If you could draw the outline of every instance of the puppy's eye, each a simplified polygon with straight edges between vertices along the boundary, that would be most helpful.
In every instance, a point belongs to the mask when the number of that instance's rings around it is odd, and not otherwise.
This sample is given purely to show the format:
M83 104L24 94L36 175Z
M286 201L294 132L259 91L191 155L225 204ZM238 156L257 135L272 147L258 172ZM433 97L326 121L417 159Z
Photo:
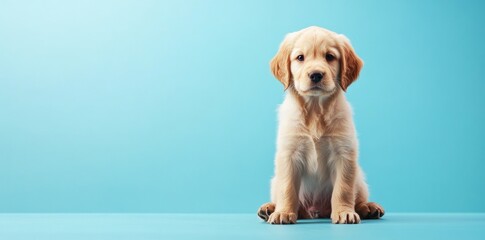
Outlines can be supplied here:
M298 55L297 58L297 60L301 62L304 61L304 56L302 55Z
M326 60L329 62L333 61L334 59L335 61L335 56L333 54L329 53L328 52L325 56Z

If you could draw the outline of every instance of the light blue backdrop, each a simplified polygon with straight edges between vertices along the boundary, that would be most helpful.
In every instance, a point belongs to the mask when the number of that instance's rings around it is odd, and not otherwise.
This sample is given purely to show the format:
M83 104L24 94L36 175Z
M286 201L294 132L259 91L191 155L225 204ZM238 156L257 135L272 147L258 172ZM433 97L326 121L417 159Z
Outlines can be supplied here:
M365 64L359 80L350 87L347 95L354 108L361 149L360 162L366 172L372 195L370 199L381 202L389 212L458 212L485 211L485 140L485 78L485 19L483 2L475 1L271 1L0 1L0 212L255 212L258 206L269 199L269 181L272 176L276 126L276 109L283 97L283 87L270 74L268 63L286 33L312 25L322 26L348 36Z

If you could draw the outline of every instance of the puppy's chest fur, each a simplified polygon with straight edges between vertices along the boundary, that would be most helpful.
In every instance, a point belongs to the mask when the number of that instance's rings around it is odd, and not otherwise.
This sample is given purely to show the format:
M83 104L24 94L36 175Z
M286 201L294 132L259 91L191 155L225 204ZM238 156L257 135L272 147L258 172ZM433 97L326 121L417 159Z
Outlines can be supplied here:
M337 100L332 98L325 101L314 101L302 104L301 107L302 122L301 123L301 129L313 139L318 140L325 137L330 137L345 134L345 129L342 129L342 125L341 123L345 121L345 112L336 110Z
M308 184L306 185L315 185L311 188L315 190L315 188L331 183L331 174L330 170L332 167L334 156L336 154L334 150L335 146L335 126L332 126L332 122L328 118L326 119L324 114L317 114L319 113L307 117L314 118L305 123L305 127L301 130L312 140L308 142L313 146L309 146L305 160L304 158L305 165L302 172L303 176L302 180Z
M303 163L303 174L307 173L311 175L315 174L321 181L323 176L327 175L325 171L329 168L336 150L347 146L353 146L354 134L350 111L347 102L343 96L334 96L310 101L306 101L295 94L289 94L280 108L280 138L285 139L288 134L301 136L301 139L307 139L295 145L303 145L306 153L304 159L300 159Z
M303 128L305 131L312 139L317 140L323 137L332 135L332 130L333 130L330 122L328 118L326 120L325 115L326 114L318 113L308 113L305 119L304 127Z

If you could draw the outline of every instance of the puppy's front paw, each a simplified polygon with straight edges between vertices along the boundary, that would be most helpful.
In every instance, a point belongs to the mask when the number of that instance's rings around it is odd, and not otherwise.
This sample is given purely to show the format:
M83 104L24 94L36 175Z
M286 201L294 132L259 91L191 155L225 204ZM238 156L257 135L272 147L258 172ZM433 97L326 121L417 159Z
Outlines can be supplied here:
M277 212L274 212L269 216L268 223L275 224L292 224L296 223L297 219L297 215L294 213L281 212L275 211Z
M348 210L338 210L332 211L331 215L332 223L337 224L353 224L360 223L360 218L358 214L354 211L350 209Z

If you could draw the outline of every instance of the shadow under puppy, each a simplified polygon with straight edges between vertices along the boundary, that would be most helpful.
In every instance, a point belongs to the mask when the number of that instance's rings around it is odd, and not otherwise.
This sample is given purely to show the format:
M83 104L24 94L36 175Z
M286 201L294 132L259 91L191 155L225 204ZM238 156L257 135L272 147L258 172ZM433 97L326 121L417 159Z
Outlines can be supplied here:
M344 36L319 27L310 27L287 35L282 43L278 52L270 63L273 74L284 86L287 93L284 101L279 108L279 123L275 161L275 174L271 184L271 202L262 205L258 211L258 216L272 224L296 223L297 219L316 218L331 218L333 223L359 223L360 219L381 218L384 214L384 209L377 203L368 202L368 190L363 173L358 163L358 144L350 106L345 97L344 93L349 85L356 80L363 65L362 61L355 53L348 39Z

